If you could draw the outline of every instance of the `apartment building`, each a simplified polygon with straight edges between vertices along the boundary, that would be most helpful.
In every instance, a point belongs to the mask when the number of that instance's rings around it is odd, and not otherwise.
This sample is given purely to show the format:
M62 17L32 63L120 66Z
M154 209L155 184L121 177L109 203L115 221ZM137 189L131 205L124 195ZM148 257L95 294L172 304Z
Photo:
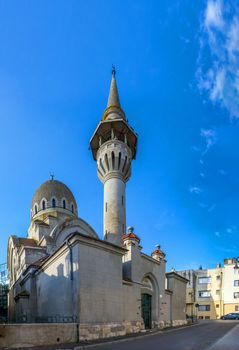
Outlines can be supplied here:
M232 312L239 312L239 266L237 258L231 258L227 259L224 259L224 264L223 268L220 263L214 268L206 269L200 268L196 270L188 270L178 271L176 272L188 279L186 294L186 312L188 316L196 316L200 319L218 319L223 315Z

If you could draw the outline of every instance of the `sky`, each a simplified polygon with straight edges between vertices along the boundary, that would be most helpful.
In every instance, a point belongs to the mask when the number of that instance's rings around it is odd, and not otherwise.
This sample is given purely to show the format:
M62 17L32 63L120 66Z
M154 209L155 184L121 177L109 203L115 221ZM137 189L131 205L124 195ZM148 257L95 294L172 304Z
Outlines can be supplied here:
M89 148L89 142L106 106L111 76L111 65L116 65L118 87L122 106L132 127L137 131L139 137L137 158L132 162L132 176L127 185L127 226L134 226L136 234L140 237L144 252L150 254L158 243L166 254L167 270L205 267L212 267L225 258L239 256L239 30L239 5L237 0L174 1L132 0L91 0L85 1L77 0L7 1L1 0L0 6L0 263L7 260L7 241L10 234L26 237L30 221L30 203L36 189L54 173L56 179L64 182L73 192L78 204L78 215L84 219L103 237L103 187L96 174L96 166Z

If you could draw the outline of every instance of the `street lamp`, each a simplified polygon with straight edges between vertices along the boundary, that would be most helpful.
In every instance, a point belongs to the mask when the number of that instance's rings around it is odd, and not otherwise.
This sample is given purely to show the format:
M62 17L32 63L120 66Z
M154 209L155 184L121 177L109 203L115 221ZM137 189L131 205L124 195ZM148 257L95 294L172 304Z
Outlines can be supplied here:
M234 269L239 269L238 263L239 261L239 257L236 257L235 259L234 257L235 263Z

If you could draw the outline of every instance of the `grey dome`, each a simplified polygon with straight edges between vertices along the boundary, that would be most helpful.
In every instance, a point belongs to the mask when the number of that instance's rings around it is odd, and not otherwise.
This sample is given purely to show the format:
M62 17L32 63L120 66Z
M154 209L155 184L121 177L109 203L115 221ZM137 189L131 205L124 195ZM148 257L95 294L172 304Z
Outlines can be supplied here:
M65 209L71 210L72 204L74 209L74 213L77 213L77 205L74 197L72 193L68 187L63 183L57 180L48 180L41 185L36 191L33 197L31 206L32 212L36 212L34 208L37 204L38 211L43 209L42 206L42 202L44 199L45 203L46 209L54 206L57 207L63 207L63 201L65 201ZM52 205L53 198L55 201L55 205Z

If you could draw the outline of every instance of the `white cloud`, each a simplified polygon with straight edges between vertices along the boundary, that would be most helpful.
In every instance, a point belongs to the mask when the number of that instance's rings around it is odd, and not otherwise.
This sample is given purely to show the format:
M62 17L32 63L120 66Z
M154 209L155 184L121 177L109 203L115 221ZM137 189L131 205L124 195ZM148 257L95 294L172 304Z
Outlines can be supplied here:
M202 208L204 209L208 207L208 204L202 202L198 202L198 205Z
M206 143L206 149L203 153L202 155L205 155L208 151L216 142L216 134L214 130L212 129L201 129L200 132L200 136L205 139Z
M205 11L205 17L204 22L207 28L214 27L218 28L222 28L223 26L222 7L222 2L218 0L209 0Z
M206 93L209 99L215 104L219 104L228 111L231 118L239 118L239 12L235 4L231 1L224 2L220 0L208 0L205 9L201 24L201 36L199 40L199 51L198 64L196 74L197 84L200 91Z
M201 193L202 191L202 189L196 186L189 186L189 192L192 193L197 194L197 195Z
M230 56L230 58L233 62L236 58L236 54L238 54L239 50L239 19L238 17L234 17L234 19L230 27L227 39L227 44L226 44L228 53Z

